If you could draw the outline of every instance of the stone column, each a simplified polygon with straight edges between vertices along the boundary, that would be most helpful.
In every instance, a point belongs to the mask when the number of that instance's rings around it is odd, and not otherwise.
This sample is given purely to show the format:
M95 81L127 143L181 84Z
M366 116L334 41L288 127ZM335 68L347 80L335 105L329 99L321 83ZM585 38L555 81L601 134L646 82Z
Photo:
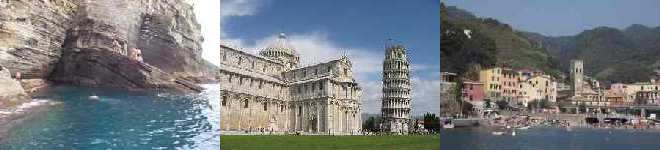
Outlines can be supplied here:
M318 102L314 103L316 104L316 131L314 131L318 133L320 130L319 131L320 125L320 118L321 120L320 113L320 107Z

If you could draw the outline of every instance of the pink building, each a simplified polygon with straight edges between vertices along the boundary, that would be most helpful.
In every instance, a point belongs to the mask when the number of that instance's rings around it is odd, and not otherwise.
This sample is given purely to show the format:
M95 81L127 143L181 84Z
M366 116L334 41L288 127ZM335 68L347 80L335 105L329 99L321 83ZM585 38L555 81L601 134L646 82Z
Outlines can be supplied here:
M484 99L485 95L484 88L484 84L480 82L470 81L465 81L463 82L462 93L462 97L464 101L475 102L482 102Z
M518 85L519 78L518 73L511 69L505 68L503 69L502 70L502 80L500 80L500 85L502 85L502 99L508 102L512 102L515 101L517 95L520 89Z

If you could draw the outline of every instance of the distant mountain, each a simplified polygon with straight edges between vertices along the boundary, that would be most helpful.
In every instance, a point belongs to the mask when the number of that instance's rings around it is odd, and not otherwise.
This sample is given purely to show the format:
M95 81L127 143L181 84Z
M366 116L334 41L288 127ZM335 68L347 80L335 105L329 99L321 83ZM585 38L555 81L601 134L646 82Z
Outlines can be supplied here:
M464 65L477 64L482 67L503 66L514 68L525 68L538 69L555 76L560 73L558 63L537 41L539 40L532 40L527 36L529 33L517 31L507 24L499 22L498 20L490 18L480 18L467 11L451 6L446 7L442 3L441 10L442 31L441 46L441 66L443 70L462 73L468 71L469 66ZM471 37L465 37L465 30L471 30ZM541 38L545 38L543 35L537 35Z
M547 36L537 33L514 30L509 25L492 18L480 18L469 12L453 6L445 6L441 3L442 38L441 45L441 66L443 71L466 72L469 64L477 64L483 67L496 66L509 66L513 68L530 68L542 70L552 75L567 74L571 59L584 59L586 73L602 81L606 84L618 82L628 83L640 81L647 81L651 78L655 78L654 70L660 68L660 27L649 27L642 25L634 24L624 29L619 29L608 27L598 27L590 30L586 30L574 36ZM471 39L451 37L450 31L462 32L462 30L471 30L473 35ZM492 42L494 50L488 45Z
M551 37L533 33L524 34L529 38L539 42L546 48L551 55L559 59L563 70L567 70L571 59L580 59L584 60L585 66L585 72L593 76L607 84L617 82L629 83L639 81L647 81L654 76L653 70L660 67L660 27L652 28L637 24L634 24L622 30L609 27L599 27L589 30L584 31L574 36Z

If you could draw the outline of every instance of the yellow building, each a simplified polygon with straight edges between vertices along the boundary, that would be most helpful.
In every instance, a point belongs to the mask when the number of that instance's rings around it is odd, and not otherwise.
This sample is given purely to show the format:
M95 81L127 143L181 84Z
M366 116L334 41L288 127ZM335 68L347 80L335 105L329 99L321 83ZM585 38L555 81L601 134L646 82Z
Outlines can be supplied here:
M502 88L500 81L502 77L502 69L498 67L494 67L496 68L485 69L480 71L479 74L479 81L483 83L484 85L485 99L489 99L493 101L493 102L501 98Z
M525 80L521 80L519 83L518 99L523 106L527 107L529 102L537 100L547 99L549 102L554 103L556 102L557 92L557 83L553 79L553 78L547 75L537 75L529 78Z
M538 75L540 76L535 76L530 79L533 84L533 87L537 89L538 95L537 99L547 99L549 102L554 103L556 102L557 90L557 83L548 75Z

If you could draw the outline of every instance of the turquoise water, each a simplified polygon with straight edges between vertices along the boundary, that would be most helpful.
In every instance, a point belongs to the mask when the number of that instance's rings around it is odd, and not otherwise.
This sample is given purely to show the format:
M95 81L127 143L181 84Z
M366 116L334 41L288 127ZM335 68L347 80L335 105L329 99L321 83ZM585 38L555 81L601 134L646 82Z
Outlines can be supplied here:
M574 129L568 132L566 129L544 128L534 128L526 130L520 130L516 131L516 136L511 136L511 134L505 135L492 135L492 132L484 129L478 129L450 129L441 131L441 149L446 150L490 150L494 149L503 150L637 150L660 149L660 131L621 130L589 129Z
M219 125L220 118L218 85L203 85L208 90L200 94L182 95L176 95L161 93L132 92L116 89L103 89L60 87L53 88L38 94L37 98L61 102L61 104L47 108L42 112L36 113L10 130L6 138L0 142L0 149L24 149L28 150L51 149L103 149L116 149L120 150L129 149L219 149L220 142ZM100 100L96 101L87 99L92 93L99 96Z

